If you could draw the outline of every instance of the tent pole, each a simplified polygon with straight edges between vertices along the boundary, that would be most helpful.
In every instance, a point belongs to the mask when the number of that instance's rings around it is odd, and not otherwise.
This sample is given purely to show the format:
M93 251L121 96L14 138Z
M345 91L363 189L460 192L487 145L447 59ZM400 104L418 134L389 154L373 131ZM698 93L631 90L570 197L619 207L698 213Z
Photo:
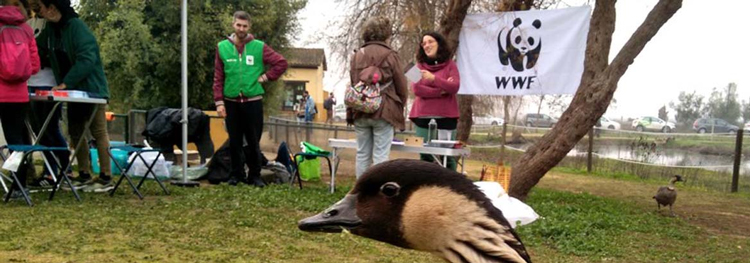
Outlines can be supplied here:
M182 176L183 180L181 182L173 181L172 184L179 186L197 187L201 183L194 181L187 181L188 148L187 150L188 124L188 72L187 57L188 39L187 40L188 29L187 18L188 0L182 0L181 11L181 40L182 44L181 51L181 60L182 104L182 118L181 122L182 126Z

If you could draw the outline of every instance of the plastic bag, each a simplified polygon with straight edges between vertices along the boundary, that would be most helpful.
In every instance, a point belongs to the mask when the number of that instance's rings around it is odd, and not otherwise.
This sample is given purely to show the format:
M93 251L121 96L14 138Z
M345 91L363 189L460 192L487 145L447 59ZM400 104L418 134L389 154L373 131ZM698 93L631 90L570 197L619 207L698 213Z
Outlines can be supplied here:
M23 160L24 152L20 151L14 151L5 161L2 167L3 169L8 170L14 172L16 172L18 169Z
M500 184L496 182L490 182L482 181L473 183L478 186L481 191L491 200L493 205L502 211L503 215L508 221L513 229L518 225L525 225L533 222L540 217L532 208L519 200L508 195Z
M139 158L134 154L129 157L128 162L134 162L127 174L133 177L143 177L148 170L148 165L150 165L159 153L157 152L144 152L140 154L147 163L145 163ZM154 165L152 169L153 173L148 173L148 178L154 178L154 174L161 180L170 178L169 164L165 160L163 155L159 155L159 157Z
M320 166L321 168L320 161L317 157L313 157L309 159L302 156L297 156L297 160L300 177L303 181L319 181L321 177Z

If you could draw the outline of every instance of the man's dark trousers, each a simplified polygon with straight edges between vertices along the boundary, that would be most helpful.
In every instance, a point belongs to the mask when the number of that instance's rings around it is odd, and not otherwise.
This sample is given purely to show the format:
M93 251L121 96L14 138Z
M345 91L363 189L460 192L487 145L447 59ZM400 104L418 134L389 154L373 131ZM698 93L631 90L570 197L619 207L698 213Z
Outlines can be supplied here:
M262 134L263 120L263 109L262 100L246 102L234 102L225 100L226 118L226 125L229 136L231 165L230 177L239 181L248 182L244 170L244 164L246 163L249 169L249 176L251 179L255 177L260 177L261 165L261 153L259 145L259 139ZM243 136L248 145L247 157L243 152Z

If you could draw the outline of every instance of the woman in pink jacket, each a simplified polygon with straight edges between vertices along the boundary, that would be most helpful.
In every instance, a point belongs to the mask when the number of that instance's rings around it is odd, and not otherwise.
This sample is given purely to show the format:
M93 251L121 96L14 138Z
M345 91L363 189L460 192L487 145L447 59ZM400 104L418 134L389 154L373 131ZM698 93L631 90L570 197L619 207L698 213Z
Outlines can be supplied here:
M460 79L457 67L453 60L448 44L443 36L435 31L423 35L421 43L416 58L423 77L411 86L415 96L409 116L416 127L416 134L428 141L428 133L429 123L433 118L437 123L438 134L442 134L439 139L455 139L455 132L459 115L457 97ZM449 157L447 167L452 170L456 169L456 159ZM432 155L420 154L421 159L430 162L434 161ZM434 133L431 139L438 139Z
M25 120L28 109L29 101L27 82L28 78L40 70L40 61L33 31L26 23L26 11L16 6L0 6L0 46L0 74L0 120L2 124L4 137L8 145L22 145L30 143L28 133L26 129ZM17 177L24 187L26 182L26 166L18 167ZM21 191L14 191L13 199L21 196Z

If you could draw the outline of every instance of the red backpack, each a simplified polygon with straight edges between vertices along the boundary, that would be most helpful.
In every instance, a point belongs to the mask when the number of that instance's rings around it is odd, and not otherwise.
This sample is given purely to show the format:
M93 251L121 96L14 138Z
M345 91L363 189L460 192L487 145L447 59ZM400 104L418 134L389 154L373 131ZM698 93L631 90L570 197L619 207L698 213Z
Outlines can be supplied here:
M18 26L8 25L4 25L0 27L0 79L10 83L14 83L27 81L32 74L31 54L29 48L29 44L33 36L26 30Z

